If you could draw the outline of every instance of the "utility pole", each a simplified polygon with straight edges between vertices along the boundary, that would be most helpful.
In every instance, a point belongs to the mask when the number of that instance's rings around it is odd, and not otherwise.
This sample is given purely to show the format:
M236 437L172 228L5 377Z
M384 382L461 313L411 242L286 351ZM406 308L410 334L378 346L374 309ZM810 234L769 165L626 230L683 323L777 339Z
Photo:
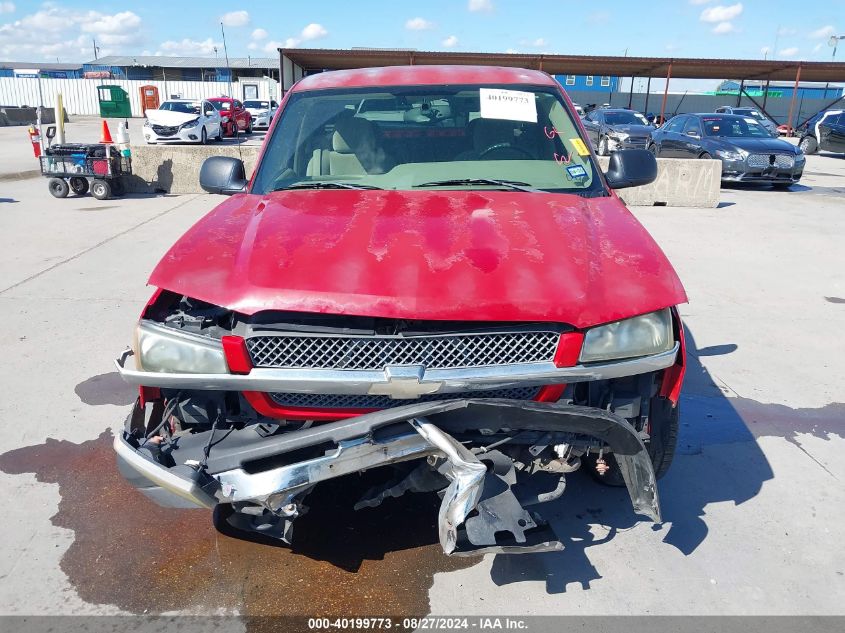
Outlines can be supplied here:
M234 98L232 90L232 82L231 69L229 63L226 40L225 35L224 26L221 20L221 32L223 41L224 51L226 63L228 78L228 82L229 94L230 98Z
M94 53L94 57L96 61L98 58L98 54L99 48L96 44L96 40L92 36L92 41Z

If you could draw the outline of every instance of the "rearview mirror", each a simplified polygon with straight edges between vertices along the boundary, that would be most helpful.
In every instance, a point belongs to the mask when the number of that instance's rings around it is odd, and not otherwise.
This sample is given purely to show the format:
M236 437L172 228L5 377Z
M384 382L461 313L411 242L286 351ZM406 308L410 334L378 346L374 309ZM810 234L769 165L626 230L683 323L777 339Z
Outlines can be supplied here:
M608 169L605 175L608 185L613 189L641 186L651 183L657 178L657 160L650 151L642 149L627 149L613 152L610 157Z
M219 156L212 156L205 160L201 167L199 179L201 188L206 192L227 195L231 195L244 192L248 182L245 176L245 168L242 161L233 157Z

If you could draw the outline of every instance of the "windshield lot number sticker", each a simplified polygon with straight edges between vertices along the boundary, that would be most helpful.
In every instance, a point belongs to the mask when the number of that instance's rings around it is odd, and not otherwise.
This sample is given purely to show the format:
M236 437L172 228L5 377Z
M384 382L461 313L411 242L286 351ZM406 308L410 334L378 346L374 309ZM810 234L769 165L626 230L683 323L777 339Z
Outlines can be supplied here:
M582 156L589 155L589 151L584 142L579 138L570 138L570 142L575 149L578 154Z
M480 88L480 115L483 118L521 121L537 123L536 105L533 93L512 90Z

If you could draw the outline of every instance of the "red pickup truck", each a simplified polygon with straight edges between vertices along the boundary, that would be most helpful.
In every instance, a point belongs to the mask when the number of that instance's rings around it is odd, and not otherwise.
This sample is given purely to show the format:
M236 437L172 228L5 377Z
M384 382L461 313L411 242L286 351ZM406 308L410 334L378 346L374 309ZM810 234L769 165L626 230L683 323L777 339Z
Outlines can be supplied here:
M563 495L567 473L583 467L603 483L627 486L636 513L661 521L656 482L672 462L679 425L678 400L685 368L684 337L677 305L686 302L685 290L664 254L614 191L654 181L658 163L646 149L614 151L602 173L575 110L558 83L545 73L517 68L412 66L327 72L304 78L288 92L273 123L251 180L235 157L211 157L201 167L200 182L205 191L232 195L179 238L152 273L150 283L157 288L136 326L133 345L116 362L123 379L140 387L140 395L115 445L120 469L133 485L164 506L223 508L233 526L291 542L293 521L306 510L308 493L328 479L366 471L382 481L354 504L363 511L404 493L440 494L439 537L445 553L555 551L563 546L536 508Z
M253 119L251 113L245 109L242 102L236 99L225 97L208 98L208 100L221 115L221 123L224 131L224 135L233 137L238 130L251 134L253 130Z

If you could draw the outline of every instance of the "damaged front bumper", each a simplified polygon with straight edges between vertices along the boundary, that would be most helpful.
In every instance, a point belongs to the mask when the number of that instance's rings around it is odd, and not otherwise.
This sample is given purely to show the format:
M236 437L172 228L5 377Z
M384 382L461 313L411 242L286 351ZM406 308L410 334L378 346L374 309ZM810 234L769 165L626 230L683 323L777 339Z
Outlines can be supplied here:
M127 480L161 505L211 508L218 504L257 508L279 520L278 536L289 543L292 522L302 510L301 500L318 482L403 461L420 460L420 466L406 480L358 503L356 508L375 506L388 496L397 496L406 491L440 490L439 541L447 554L560 550L562 546L538 513L525 509L545 500L559 497L563 490L563 474L555 493L529 495L517 487L513 460L497 451L472 450L457 438L469 432L491 436L521 434L537 436L536 445L552 446L566 443L579 436L593 437L612 451L636 512L659 523L660 513L655 477L650 457L638 433L622 418L600 409L565 404L486 399L462 399L416 404L370 413L338 422L267 436L261 434L261 424L233 430L218 440L213 431L185 434L171 444L165 457L157 446L143 439L147 423L145 410L137 402L124 432L114 440L119 466ZM213 453L203 449L214 439Z

